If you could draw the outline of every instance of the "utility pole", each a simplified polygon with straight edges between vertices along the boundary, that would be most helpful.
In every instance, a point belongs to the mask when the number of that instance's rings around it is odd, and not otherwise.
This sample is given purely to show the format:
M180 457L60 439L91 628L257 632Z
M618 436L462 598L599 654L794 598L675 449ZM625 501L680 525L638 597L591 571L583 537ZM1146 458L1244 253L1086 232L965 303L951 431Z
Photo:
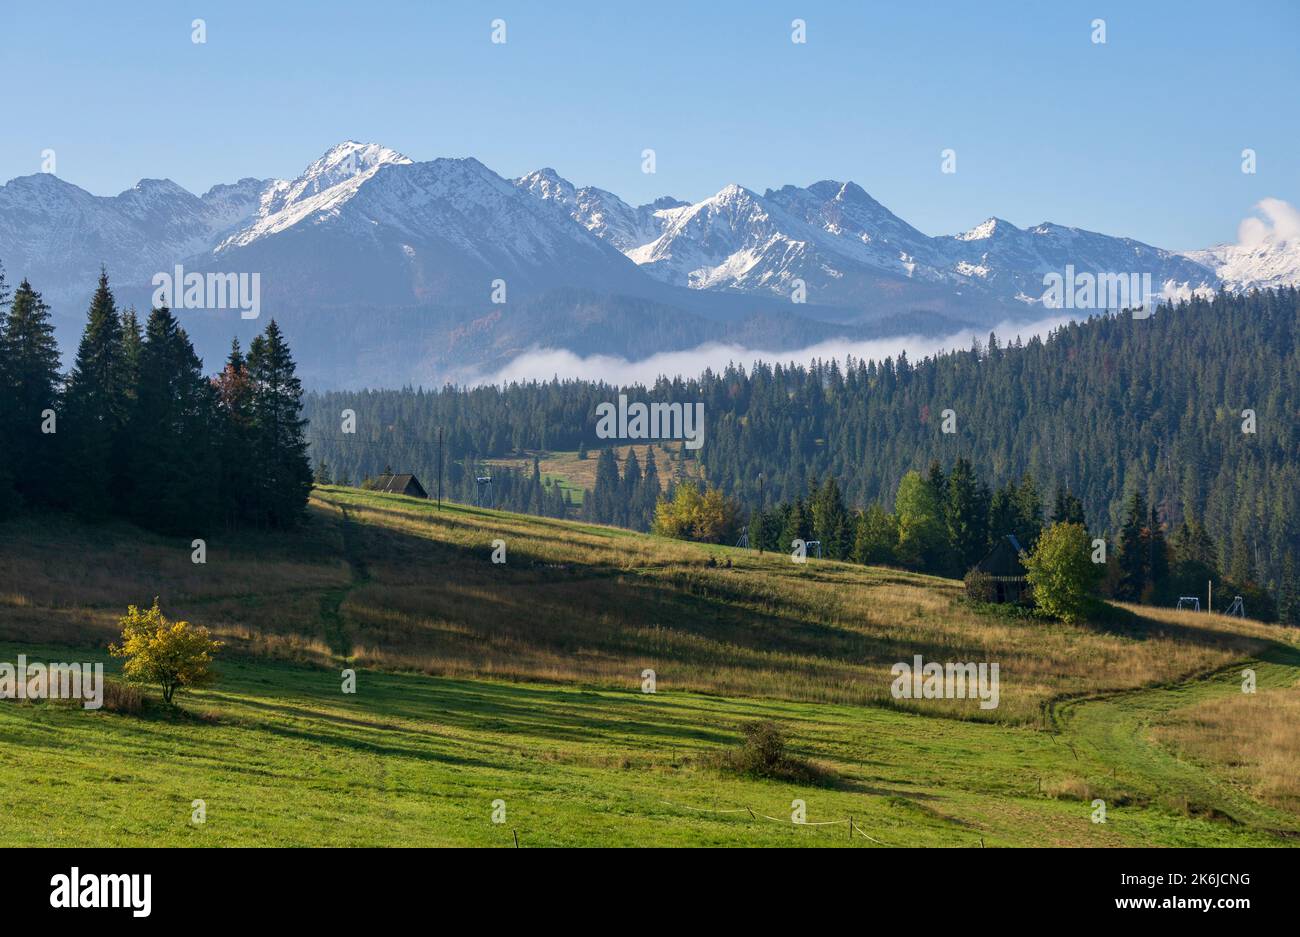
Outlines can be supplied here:
M443 429L440 427L438 431L438 438L437 503L437 510L441 510L443 470Z

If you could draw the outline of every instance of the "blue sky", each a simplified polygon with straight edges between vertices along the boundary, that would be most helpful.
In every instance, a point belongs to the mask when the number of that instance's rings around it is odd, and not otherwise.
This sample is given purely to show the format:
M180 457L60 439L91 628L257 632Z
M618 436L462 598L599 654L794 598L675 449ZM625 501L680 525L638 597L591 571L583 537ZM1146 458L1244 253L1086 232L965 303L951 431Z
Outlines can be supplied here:
M1235 239L1237 225L1264 196L1300 205L1300 5L1290 0L1231 5L1195 2L893 3L633 3L229 2L136 2L124 3L5 4L0 11L6 90L0 149L0 181L39 170L42 150L55 149L58 175L97 194L115 194L144 176L170 178L196 192L246 175L292 177L333 144L347 138L384 143L416 159L472 155L507 177L549 164L577 184L598 184L637 204L665 194L696 201L733 181L756 190L829 178L854 180L895 212L929 234L955 233L995 214L1021 226L1050 221L1134 237L1169 248L1192 248ZM1248 146L1258 153L1258 173L1242 174L1240 152ZM940 150L957 150L957 173L940 174ZM642 174L640 153L649 146L657 153L657 173ZM507 21L507 43L490 43L490 21ZM205 18L208 42L192 44L190 22ZM794 18L807 22L807 44L789 41ZM1090 41L1094 18L1106 20L1107 44Z

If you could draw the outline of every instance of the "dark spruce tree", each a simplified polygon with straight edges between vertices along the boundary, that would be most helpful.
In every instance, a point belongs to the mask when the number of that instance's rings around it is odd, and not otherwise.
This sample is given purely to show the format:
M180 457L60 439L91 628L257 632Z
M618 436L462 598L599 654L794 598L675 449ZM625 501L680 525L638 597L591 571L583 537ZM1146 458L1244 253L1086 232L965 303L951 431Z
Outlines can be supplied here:
M1134 492L1127 502L1125 518L1120 532L1119 551L1119 565L1120 577L1115 596L1130 601L1138 601L1142 596L1148 582L1149 564L1146 525L1148 514L1146 502L1140 492Z
M131 471L135 481L128 513L139 524L182 535L205 536L214 521L218 475L213 442L213 392L186 333L167 308L153 309L146 326L139 358L140 377L131 417Z
M272 319L264 333L251 342L246 366L252 381L252 408L255 426L254 468L257 472L257 510L259 522L272 527L289 527L301 522L310 492L312 475L305 436L307 422L301 415L302 389L289 348L277 323Z
M256 521L260 497L260 482L255 463L257 436L255 422L253 382L238 341L234 340L223 370L212 381L216 407L215 444L219 465L219 488L221 508L226 525L231 528Z
M811 520L802 497L797 497L794 502L790 505L783 522L777 549L786 552L790 552L794 549L793 542L797 540L811 540Z
M950 550L955 561L955 568L949 571L954 575L963 575L980 560L987 551L989 538L988 533L989 495L977 480L971 463L965 458L958 458L948 478L946 499L943 503L944 515Z
M643 529L639 512L636 508L642 488L643 478L639 462L633 448L629 446L627 458L624 463L623 475L619 497L619 502L624 511L624 523L633 529Z
M14 445L9 435L12 429L6 407L0 411L0 521L9 516L17 509L18 499L14 486L12 456ZM7 311L9 302L9 293L2 264L0 264L0 390L7 391L10 385L7 375L7 360L4 352Z
M813 538L821 541L823 557L833 559L849 559L853 549L853 540L850 526L851 520L843 499L838 482L829 475L818 491L811 493Z
M641 523L641 529L649 530L654 518L655 507L660 496L661 489L656 459L652 447L647 445L645 455L642 484L635 507L636 511Z
M1014 507L1014 533L1025 552L1033 550L1043 529L1043 509L1042 496L1032 475L1026 474L1017 488L1013 499Z
M587 518L595 523L608 524L617 524L621 522L621 507L620 496L621 484L617 462L613 449L608 447L601 450L597 460L595 484L584 500Z
M1063 485L1057 487L1051 521L1055 523L1077 523L1087 528L1082 501Z
M1166 603L1172 598L1169 594L1170 580L1170 567L1168 549L1162 526L1155 505L1150 507L1146 533L1146 556L1147 585L1143 595L1144 601Z
M91 300L87 321L64 395L64 430L61 434L65 469L63 482L65 493L73 510L87 518L102 518L111 513L128 471L126 461L130 452L124 445L124 430L128 417L128 376L125 363L122 327L113 295L109 287L107 273L102 271L97 288Z
M14 490L23 502L43 506L61 506L59 433L63 428L58 420L59 396L59 356L48 306L25 278L14 293L6 315L0 342L0 357L3 361L3 420Z

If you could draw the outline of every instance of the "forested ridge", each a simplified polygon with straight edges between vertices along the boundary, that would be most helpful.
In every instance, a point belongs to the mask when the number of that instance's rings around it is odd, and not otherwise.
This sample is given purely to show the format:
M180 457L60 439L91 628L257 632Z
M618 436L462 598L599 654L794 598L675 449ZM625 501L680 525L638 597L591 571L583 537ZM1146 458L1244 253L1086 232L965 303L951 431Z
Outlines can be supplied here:
M1047 338L1007 344L993 336L968 348L913 362L906 357L792 365L762 364L621 389L633 400L705 403L706 436L698 457L706 479L740 504L743 517L758 505L761 485L764 506L793 501L832 477L851 509L879 502L889 509L904 473L964 458L993 489L1030 477L1045 500L1060 487L1079 497L1092 531L1116 541L1134 494L1140 495L1167 533L1196 520L1213 541L1221 569L1238 582L1255 581L1276 595L1293 569L1300 543L1300 291L1291 288L1184 301L1144 319L1115 313L1061 326ZM304 401L313 456L352 481L376 474L388 465L435 479L437 431L442 427L448 492L465 499L478 461L536 451L599 449L610 442L596 438L596 405L615 399L620 389L605 383L559 379L544 383L308 394ZM530 478L505 475L498 504L526 510ZM341 432L341 413L355 411L356 434ZM943 433L943 411L951 409L956 432ZM660 464L660 473L672 479L671 466Z

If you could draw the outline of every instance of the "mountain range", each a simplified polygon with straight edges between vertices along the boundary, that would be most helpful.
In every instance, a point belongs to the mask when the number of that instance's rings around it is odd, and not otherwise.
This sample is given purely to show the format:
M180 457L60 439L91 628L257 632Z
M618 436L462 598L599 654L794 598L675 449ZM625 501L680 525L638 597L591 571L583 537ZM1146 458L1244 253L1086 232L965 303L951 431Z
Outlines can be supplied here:
M123 301L147 309L156 275L182 265L187 273L259 273L262 315L274 315L286 329L308 382L316 386L428 385L493 372L521 354L540 347L637 359L712 342L789 352L836 338L857 340L901 334L935 335L1046 316L1044 274L1065 271L1148 274L1163 296L1300 283L1300 237L1278 225L1245 243L1183 253L1049 222L1023 229L995 217L956 235L928 236L898 217L853 182L824 181L757 192L732 184L696 204L669 197L636 207L600 188L576 186L548 167L508 180L473 158L414 161L385 146L348 141L332 148L292 180L245 178L197 196L168 180L147 179L115 197L97 197L49 173L20 177L0 188L0 258L11 281L27 276L52 305L64 352L75 345L89 294L103 264ZM183 321L211 370L234 334L248 336L262 324L239 319L239 310L185 309Z

